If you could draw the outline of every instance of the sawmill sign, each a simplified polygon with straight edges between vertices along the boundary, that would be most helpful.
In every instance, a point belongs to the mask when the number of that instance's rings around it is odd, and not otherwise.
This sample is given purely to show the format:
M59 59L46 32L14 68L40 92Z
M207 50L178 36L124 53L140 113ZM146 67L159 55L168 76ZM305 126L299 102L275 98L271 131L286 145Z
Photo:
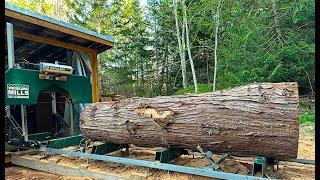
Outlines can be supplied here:
M7 98L13 98L22 99L27 98L28 100L29 96L29 85L23 84L7 84Z

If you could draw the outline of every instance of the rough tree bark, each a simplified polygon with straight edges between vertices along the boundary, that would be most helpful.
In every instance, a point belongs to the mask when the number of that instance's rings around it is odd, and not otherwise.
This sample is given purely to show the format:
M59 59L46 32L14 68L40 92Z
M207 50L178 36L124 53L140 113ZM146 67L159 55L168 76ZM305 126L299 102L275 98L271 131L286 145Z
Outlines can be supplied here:
M116 102L102 102L89 105L85 110L81 112L80 123L80 127L84 136L91 139L123 144L133 144L146 147L168 147L187 148L195 151L198 144L205 149L217 153L229 152L234 155L248 156L255 155L273 156L282 159L287 159L296 158L298 147L299 131L298 108L298 88L297 83L269 83L251 84L231 89L224 92L215 92L200 94L194 94L149 98L134 98L126 99Z

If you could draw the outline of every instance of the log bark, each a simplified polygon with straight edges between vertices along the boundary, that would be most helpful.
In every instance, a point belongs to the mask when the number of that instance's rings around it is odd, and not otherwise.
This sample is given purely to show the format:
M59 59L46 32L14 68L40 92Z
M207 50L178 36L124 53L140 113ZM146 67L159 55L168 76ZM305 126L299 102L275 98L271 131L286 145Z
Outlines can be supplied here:
M163 96L151 98L134 98L126 99L116 102L101 102L89 105L81 112L80 119L80 127L84 136L93 140L107 141L111 143L126 144L133 144L144 147L168 147L185 148L197 151L196 146L200 145L203 149L218 153L228 152L234 155L246 156L261 155L268 157L275 157L279 159L289 159L297 157L299 133L298 102L298 88L297 83L256 83L238 87L221 92L198 94L193 94L170 96Z

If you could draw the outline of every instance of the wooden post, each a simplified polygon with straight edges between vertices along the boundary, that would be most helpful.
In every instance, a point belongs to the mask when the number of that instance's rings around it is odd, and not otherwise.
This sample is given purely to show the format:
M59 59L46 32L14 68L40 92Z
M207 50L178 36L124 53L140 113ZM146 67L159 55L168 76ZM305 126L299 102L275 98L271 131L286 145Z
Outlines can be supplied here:
M100 93L99 92L99 84L98 77L99 79L98 72L98 65L97 52L88 52L90 59L91 66L92 72L92 94L93 102L99 102Z

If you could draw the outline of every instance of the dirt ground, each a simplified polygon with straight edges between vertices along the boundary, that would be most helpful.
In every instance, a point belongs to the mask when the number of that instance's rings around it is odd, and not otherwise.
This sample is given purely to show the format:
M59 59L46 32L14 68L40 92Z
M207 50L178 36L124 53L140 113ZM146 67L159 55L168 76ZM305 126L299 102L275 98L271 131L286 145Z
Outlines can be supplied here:
M204 177L196 176L179 173L168 173L167 171L153 170L151 171L146 168L124 165L113 163L107 163L99 161L90 161L90 165L86 170L102 173L100 172L119 175L131 179L136 175L145 177L144 179L203 179L211 179ZM6 179L11 180L37 180L44 179L73 180L88 180L94 178L81 177L77 177L57 175L49 173L37 171L26 168L15 166L8 166L5 170ZM269 175L278 179L315 179L315 166L289 162L280 162L278 171ZM315 158L315 137L314 124L303 124L300 128L299 149L298 158L314 160ZM228 159L222 163L221 167L222 171L243 174L247 174L252 159L248 158L239 158L235 157L234 159ZM206 160L197 153L195 153L195 156L189 155L184 155L172 162L174 164L187 166L202 167L209 165ZM41 161L45 161L49 159L55 159L58 165L73 167L78 167L86 163L86 160L63 156L57 156L53 157L45 154L40 154L36 156L42 156ZM145 148L133 147L130 151L130 158L149 160L153 161L155 154L155 148ZM117 151L111 155L118 156L123 156L123 152ZM214 158L218 158L218 156L214 156ZM25 155L26 157L32 155Z
M299 141L299 147L298 154L298 158L315 160L315 127L314 123L305 123L300 126Z

